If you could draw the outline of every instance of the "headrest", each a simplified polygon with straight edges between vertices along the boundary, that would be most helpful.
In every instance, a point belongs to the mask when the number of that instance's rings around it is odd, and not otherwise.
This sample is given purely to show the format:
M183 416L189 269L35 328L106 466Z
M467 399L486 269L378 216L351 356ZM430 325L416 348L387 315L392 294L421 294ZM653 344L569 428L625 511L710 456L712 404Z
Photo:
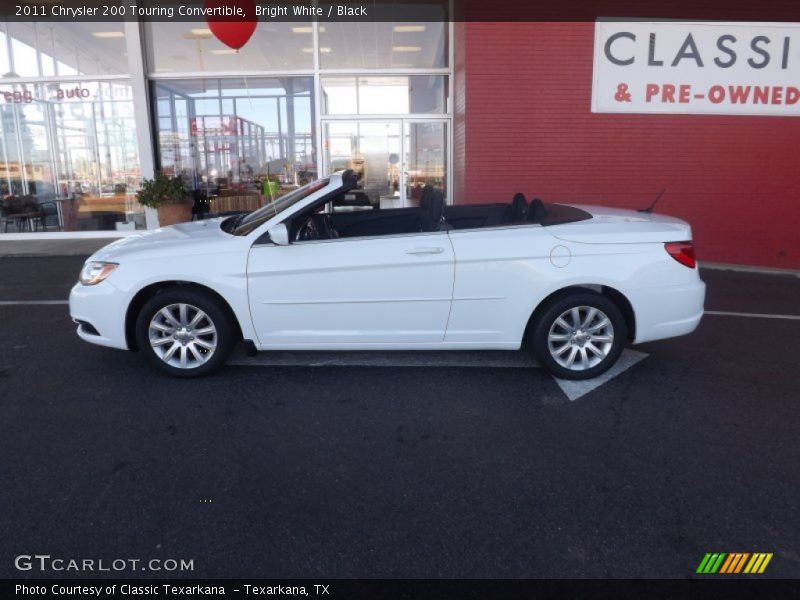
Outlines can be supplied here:
M431 184L428 184L423 187L422 192L420 198L420 207L424 210L430 210L430 203L431 199L434 189Z
M531 201L528 211L527 217L528 221L538 221L544 218L548 214L540 198L536 198Z
M344 185L352 187L356 186L358 182L358 175L353 169L348 169L342 172L342 180Z
M444 194L439 190L437 189L432 191L430 198L430 213L432 218L436 220L441 219L444 212Z

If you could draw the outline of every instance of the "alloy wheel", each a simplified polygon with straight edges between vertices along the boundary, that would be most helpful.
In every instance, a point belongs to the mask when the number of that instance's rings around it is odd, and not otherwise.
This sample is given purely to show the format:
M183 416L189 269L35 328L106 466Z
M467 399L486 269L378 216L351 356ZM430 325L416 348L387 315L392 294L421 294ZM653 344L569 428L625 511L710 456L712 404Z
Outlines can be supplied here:
M569 370L578 371L593 368L605 359L613 347L614 337L614 329L610 319L602 310L591 306L576 306L566 310L553 322L549 330L547 339L549 352L558 365Z
M193 369L205 364L214 354L217 348L218 333L215 324L205 312L196 306L186 303L175 303L163 307L154 314L149 324L148 335L151 348L158 357L170 366L181 369Z

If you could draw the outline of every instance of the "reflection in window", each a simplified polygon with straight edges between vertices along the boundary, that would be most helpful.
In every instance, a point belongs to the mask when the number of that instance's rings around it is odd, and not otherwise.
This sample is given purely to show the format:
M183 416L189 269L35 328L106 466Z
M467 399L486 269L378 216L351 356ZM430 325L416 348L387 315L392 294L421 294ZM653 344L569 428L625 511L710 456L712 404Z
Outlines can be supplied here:
M332 121L324 123L324 162L329 173L351 169L360 175L360 185L372 202L385 206L394 199L400 199L400 171L401 131L399 122L353 122Z
M144 227L143 212L134 195L141 181L130 85L125 82L83 81L79 82L0 85L0 197L13 206L38 206L46 225L67 230L116 229L118 223L129 223L128 227Z
M41 63L41 75L46 76L56 76L55 65L54 36L52 27L42 26L37 25L37 46Z
M404 142L405 154L404 161L406 172L406 191L409 201L419 201L424 185L430 185L443 192L447 197L446 177L447 169L447 138L446 123L440 122L405 122L405 138Z
M310 26L283 22L260 22L250 40L237 52L215 38L205 22L151 22L144 26L149 49L148 58L150 72L158 73L181 72L225 72L233 74L257 70L272 70L313 69L312 31Z
M36 48L35 35L31 24L25 23L17 23L14 27L14 35L11 40L11 48L14 61L14 73L19 76L24 77L38 76L37 55Z
M251 78L184 80L160 80L153 83L158 131L160 169L169 174L182 174L193 189L215 200L211 211L221 213L258 208L270 197L316 178L313 132L312 77L286 77L282 78Z
M128 68L124 28L124 24L119 22L52 22L48 23L8 22L6 26L10 41L11 55L7 52L6 33L0 33L0 74L5 79L16 77L95 75L127 74Z
M330 174L350 168L360 174L360 184L372 204L379 204L383 209L418 205L424 186L429 185L441 191L447 198L447 123L443 120L418 121L408 120L401 125L400 120L382 121L369 120L361 121L332 120L323 122L323 159L325 171Z
M320 67L326 69L417 68L447 68L447 27L446 20L438 22L411 23L397 22L338 22L326 23L319 32L320 56ZM432 4L426 9L442 15L444 8Z
M322 113L332 115L357 114L367 115L373 114L434 114L446 112L446 78L442 76L422 76L393 76L325 77L321 78L322 96Z
M4 32L0 32L0 75L4 76L10 72L10 67L9 54L7 50L7 38Z

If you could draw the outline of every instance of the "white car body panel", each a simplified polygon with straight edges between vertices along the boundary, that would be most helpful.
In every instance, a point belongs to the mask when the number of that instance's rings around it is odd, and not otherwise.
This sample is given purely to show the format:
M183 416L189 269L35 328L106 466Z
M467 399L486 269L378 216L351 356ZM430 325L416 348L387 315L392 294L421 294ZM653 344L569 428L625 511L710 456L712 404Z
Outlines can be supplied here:
M252 240L231 236L219 230L218 219L170 226L121 239L97 251L89 260L117 262L121 264L113 276L95 286L74 285L70 298L70 313L72 318L89 322L101 333L101 337L87 335L79 330L78 334L84 340L115 348L128 349L125 331L125 317L129 305L139 291L153 284L172 281L189 282L204 286L216 292L227 301L239 323L245 338L256 337L250 320L247 296L246 261Z
M601 249L591 245L565 242L559 239L561 226L524 225L505 228L456 231L450 233L456 256L456 274L451 314L446 340L476 343L492 341L492 348L519 348L528 320L537 306L552 293L570 286L596 287L607 286L620 292L631 302L636 320L636 343L687 333L694 329L702 314L705 287L695 270L682 266L665 252L662 244L604 244ZM560 266L550 258L554 247L565 248L569 254L568 264Z
M635 317L635 344L692 332L702 316L705 287L696 270L681 265L664 250L664 242L691 240L691 229L685 222L666 216L581 205L594 219L559 225L525 224L413 234L346 238L300 242L282 246L257 241L270 228L342 186L341 177L333 175L329 185L274 216L246 236L233 236L221 230L217 219L167 227L114 242L95 253L89 260L117 262L120 266L104 281L91 287L77 283L70 296L70 316L95 326L100 336L78 332L82 340L123 350L129 347L125 325L127 311L138 292L151 285L166 282L187 282L213 289L230 306L245 339L252 340L258 349L519 349L527 323L537 306L548 296L567 287L612 288L628 299Z
M367 347L372 344L440 343L444 340L451 299L454 265L453 251L446 232L298 242L287 246L257 245L251 250L248 263L250 310L258 337L257 346L262 349L329 348L339 345Z
M641 213L633 211L592 205L570 204L593 215L592 221L579 221L556 226L558 229L551 233L561 240L592 244L628 244L691 240L691 227L686 223L670 216L648 213Z

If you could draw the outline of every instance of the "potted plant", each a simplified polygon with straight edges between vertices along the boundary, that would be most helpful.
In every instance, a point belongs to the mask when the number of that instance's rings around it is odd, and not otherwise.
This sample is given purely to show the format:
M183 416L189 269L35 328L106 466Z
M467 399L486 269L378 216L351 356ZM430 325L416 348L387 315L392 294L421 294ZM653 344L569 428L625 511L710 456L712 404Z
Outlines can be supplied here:
M137 195L138 202L144 206L157 209L160 226L166 226L191 220L192 212L192 204L186 191L182 176L169 176L159 171L152 180L144 179Z

